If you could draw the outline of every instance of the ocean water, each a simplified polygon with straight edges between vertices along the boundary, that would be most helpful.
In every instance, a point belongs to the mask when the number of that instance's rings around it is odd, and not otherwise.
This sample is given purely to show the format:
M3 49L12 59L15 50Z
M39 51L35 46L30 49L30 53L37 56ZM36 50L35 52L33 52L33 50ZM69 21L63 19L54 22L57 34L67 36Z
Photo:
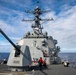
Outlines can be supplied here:
M2 59L4 59L8 60L9 54L11 53L0 53L0 63Z
M60 53L58 54L62 60L66 60L70 62L76 62L76 53ZM0 53L0 61L3 59L7 59L7 61L10 53Z
M72 62L76 62L76 53L60 53L57 55L59 55L61 59L67 61Z

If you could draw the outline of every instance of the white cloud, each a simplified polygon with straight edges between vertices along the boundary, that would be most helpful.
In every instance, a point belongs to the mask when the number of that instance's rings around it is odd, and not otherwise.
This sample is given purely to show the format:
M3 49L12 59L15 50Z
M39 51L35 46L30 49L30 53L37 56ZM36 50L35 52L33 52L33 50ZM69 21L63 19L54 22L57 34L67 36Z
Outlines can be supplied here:
M29 30L27 29L32 30L30 29L29 29L31 25L28 25L31 23L25 22L27 23L23 22L22 21L23 18L28 20L29 19L31 18L28 18L29 16L28 14L28 17L26 16L27 17L23 17L26 15L25 12L18 11L6 8L7 7L3 7L4 10L0 10L2 15L7 14L5 15L9 15L8 16L6 20L0 20L0 28L4 30L3 31L7 33L8 34L9 32L10 36L14 37L15 36L19 37L17 36L19 35L20 36L24 35L22 33L27 33L25 32ZM15 15L17 16L12 16ZM12 14L11 15L11 13L12 13ZM22 31L23 32L21 32L21 31Z
M4 30L6 32L10 33L11 32L15 32L16 31L15 28L5 22L1 20L0 21L0 28Z
M76 53L75 49L76 51L76 45L75 47L76 43L75 39L76 37L76 6L69 7L69 5L67 10L63 10L57 15L56 16L53 12L53 14L50 13L45 16L45 18L49 16L54 16L55 20L54 22L50 22L46 23L45 29L46 28L45 30L48 31L49 35L51 35L56 39L57 39L59 44L61 47L61 51L65 51L66 50L67 51L68 50L72 52L73 51L75 51Z
M16 40L20 39L20 37L10 37L11 39Z
M0 52L10 52L12 48L12 45L6 40L0 40Z
M10 52L11 51L12 47L11 45L0 45L0 52Z
M20 6L21 7L27 7L25 6L30 5L32 2L32 0L3 0L3 3L4 1L7 5L7 3L12 4L18 7ZM26 4L27 1L27 5ZM24 4L25 4L25 5L24 6Z
M0 13L3 14L1 15L2 18L2 15L8 15L7 19L5 20L4 19L0 19L0 27L13 42L16 43L16 41L20 40L20 38L22 38L23 35L24 35L24 33L25 33L30 30L31 31L31 29L30 29L31 25L28 25L32 23L28 23L28 22L22 22L22 19L25 18L25 19L30 19L28 18L30 16L28 15L28 17L24 17L24 15L26 15L25 12L17 11L16 10L13 10L5 7L3 7L3 10L0 10ZM4 38L2 37L2 35L0 35L1 38L0 39L0 52L4 51L3 52L7 52L7 49L8 49L8 52L10 52L11 50L9 50L10 47L12 47L10 46L11 44L5 39L5 40L3 40ZM17 16L14 17L13 14L16 14ZM6 48L8 48L6 49ZM4 49L4 50L3 50Z
M58 40L58 44L61 48L62 53L64 50L75 51L76 49L76 45L75 47L76 41L75 42L76 34L76 24L75 26L76 22L75 23L76 19L76 6L71 6L63 5L65 6L61 7L62 10L61 11L57 16L54 11L49 12L51 13L47 13L47 14L42 16L42 17L48 19L46 18L51 18L51 17L55 19L54 21L50 22L46 22L44 25L44 31L47 31L49 34L50 35L54 37L54 39L57 39ZM4 32L6 32L13 41L19 40L19 38L21 38L24 34L25 33L28 31L29 31L33 30L29 27L31 27L31 23L24 22L20 21L24 18L26 19L30 19L32 18L27 18L29 17L28 13L27 15L23 12L10 9L9 9L5 7L4 6L2 11L1 9L0 12L1 14L5 14L9 16L8 17L7 20L0 20L0 28L2 28ZM8 44L2 41L0 41L1 44L2 42L5 43L6 46ZM12 16L15 14L17 16ZM25 15L26 17L24 17ZM3 45L2 43L1 45Z

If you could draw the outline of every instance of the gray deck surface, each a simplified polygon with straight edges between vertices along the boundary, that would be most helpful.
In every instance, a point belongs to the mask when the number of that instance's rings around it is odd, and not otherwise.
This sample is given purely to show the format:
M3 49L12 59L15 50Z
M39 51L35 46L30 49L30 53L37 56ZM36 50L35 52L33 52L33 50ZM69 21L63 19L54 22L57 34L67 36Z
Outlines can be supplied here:
M76 68L69 67L65 67L62 65L52 65L48 66L48 69L43 69L42 71L38 70L34 70L32 73L32 71L20 72L10 72L8 67L5 65L0 65L0 75L76 75Z

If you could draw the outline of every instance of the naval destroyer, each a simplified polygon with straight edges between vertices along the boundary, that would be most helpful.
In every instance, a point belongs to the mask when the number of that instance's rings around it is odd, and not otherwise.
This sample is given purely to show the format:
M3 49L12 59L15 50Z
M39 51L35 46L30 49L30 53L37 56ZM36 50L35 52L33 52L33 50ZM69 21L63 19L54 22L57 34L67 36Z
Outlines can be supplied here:
M52 36L48 36L48 33L46 32L41 31L43 30L43 27L41 23L39 22L44 21L49 21L54 19L42 19L41 20L40 15L46 12L49 12L47 11L42 11L37 5L36 8L35 7L34 11L26 11L27 13L31 13L36 17L32 20L24 20L24 19L21 21L34 21L34 25L33 23L31 27L33 30L33 32L26 32L28 33L24 35L22 39L19 39L21 40L16 43L18 44L14 44L9 38L2 30L3 29L0 29L0 33L11 43L13 47L8 60L7 65L5 64L0 64L0 75L76 75L76 70L75 68L71 68L69 65L69 67L65 67L58 63L61 63L61 60L59 56L58 55L59 50L60 52L60 47L55 45L57 44L57 40L53 39L53 37ZM43 60L46 59L47 69L43 69L41 72L39 69L37 71L36 69L31 71L26 71L26 68L29 68L31 66L38 66L38 61L41 56ZM52 65L49 64L54 64ZM11 71L12 69L12 73Z
M39 6L36 6L34 10L32 11L26 11L26 13L30 13L34 15L35 16L33 20L27 20L23 19L22 21L34 21L34 24L31 25L31 27L33 30L33 32L30 32L30 31L25 34L21 40L20 38L20 42L19 40L16 45L12 42L4 32L0 29L0 31L5 38L11 43L13 47L11 52L9 56L9 58L7 64L12 70L13 71L21 71L25 70L25 67L32 66L36 66L38 65L38 61L41 56L43 60L46 59L46 64L48 65L53 64L57 64L61 62L61 60L59 56L58 55L59 50L60 52L60 48L61 47L57 46L56 47L57 41L55 38L54 40L52 36L48 36L48 33L46 32L41 31L43 30L43 27L41 23L39 22L44 21L50 21L54 19L50 18L52 19L41 19L40 16L44 13L49 11L44 11L39 8Z

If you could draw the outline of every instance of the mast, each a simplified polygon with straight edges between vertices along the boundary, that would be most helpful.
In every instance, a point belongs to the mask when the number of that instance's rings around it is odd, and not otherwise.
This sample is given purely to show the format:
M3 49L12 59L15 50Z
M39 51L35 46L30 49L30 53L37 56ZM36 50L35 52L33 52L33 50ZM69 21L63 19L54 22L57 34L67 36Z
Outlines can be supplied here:
M42 19L41 20L40 15L46 12L50 12L50 10L44 11L39 8L39 6L35 6L37 7L33 10L35 11L25 11L26 13L30 13L34 15L36 17L32 20L27 20L23 19L22 21L34 21L34 25L33 23L32 26L31 26L35 34L36 33L38 34L36 35L42 34L42 31L43 27L40 22L41 21L48 21L53 20L53 18L49 19ZM39 3L39 1L36 2Z

